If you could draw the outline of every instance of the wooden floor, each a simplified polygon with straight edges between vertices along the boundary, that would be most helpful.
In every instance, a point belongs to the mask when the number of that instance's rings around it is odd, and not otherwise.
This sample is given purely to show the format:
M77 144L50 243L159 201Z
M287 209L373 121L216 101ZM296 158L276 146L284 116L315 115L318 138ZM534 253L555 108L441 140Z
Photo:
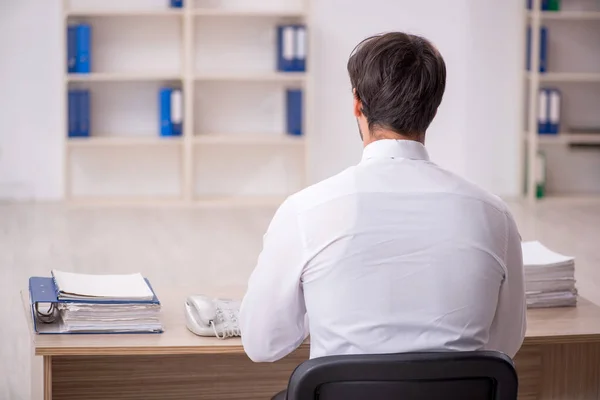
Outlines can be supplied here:
M28 277L32 275L47 275L51 267L84 272L141 272L153 281L160 281L163 285L181 287L182 291L194 293L194 286L209 280L220 286L244 285L251 271L260 249L262 236L275 209L238 210L189 208L148 208L134 209L112 208L69 208L59 205L0 204L0 318L0 400L30 400L30 368L41 368L40 359L32 363L25 321L20 303L19 290L26 286ZM518 203L510 203L524 240L537 239L553 249L576 256L576 275L580 292L589 299L600 305L600 200L550 200L533 207Z

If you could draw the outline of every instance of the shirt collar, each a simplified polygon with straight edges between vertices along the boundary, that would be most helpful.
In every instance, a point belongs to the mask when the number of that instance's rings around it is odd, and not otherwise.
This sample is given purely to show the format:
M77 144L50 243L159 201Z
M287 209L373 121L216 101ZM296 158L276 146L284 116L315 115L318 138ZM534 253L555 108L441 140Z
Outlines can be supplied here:
M424 145L416 141L408 140L381 139L373 142L364 147L362 161L375 158L401 158L415 160L429 161L429 155Z

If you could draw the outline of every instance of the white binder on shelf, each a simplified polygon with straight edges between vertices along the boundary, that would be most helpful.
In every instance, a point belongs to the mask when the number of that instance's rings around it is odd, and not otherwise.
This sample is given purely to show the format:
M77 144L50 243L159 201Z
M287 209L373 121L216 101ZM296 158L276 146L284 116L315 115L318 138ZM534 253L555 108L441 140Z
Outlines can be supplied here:
M182 136L183 109L183 102L182 93L181 89L174 89L171 93L171 120L173 135L176 136Z
M557 89L549 89L549 114L548 116L549 120L548 133L554 134L558 134L560 130L560 123L561 101L561 92Z
M300 72L304 72L306 69L306 52L307 54L306 28L304 25L300 25L295 28L295 55L294 59L295 65L294 70Z
M538 106L538 134L545 134L549 133L549 95L548 90L544 89L540 89L539 93Z

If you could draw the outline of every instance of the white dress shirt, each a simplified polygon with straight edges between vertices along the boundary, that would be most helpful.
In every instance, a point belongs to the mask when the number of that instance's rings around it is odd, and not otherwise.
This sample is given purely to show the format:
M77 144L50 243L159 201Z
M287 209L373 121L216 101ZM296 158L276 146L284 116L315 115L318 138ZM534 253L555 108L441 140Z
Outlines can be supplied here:
M513 357L522 344L526 325L526 310L520 237L515 223L505 204L498 198L430 162L425 146L417 142L401 140L379 140L368 145L358 165L289 197L277 211L264 237L264 245L241 306L240 325L244 349L251 360L265 362L278 360L296 349L310 333L310 358L329 355L423 351L445 351L498 350Z

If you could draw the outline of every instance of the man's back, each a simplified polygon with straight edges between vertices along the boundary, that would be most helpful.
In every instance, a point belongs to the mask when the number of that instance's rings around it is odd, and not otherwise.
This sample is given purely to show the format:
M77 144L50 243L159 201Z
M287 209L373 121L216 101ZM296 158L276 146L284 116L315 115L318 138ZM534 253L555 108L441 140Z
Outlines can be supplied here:
M264 361L277 359L293 350L305 337L304 312L308 317L311 339L311 357L339 354L386 353L417 351L494 349L513 356L521 345L525 327L525 313L520 238L512 218L500 200L430 162L424 146L414 141L379 140L367 146L360 164L290 197L279 210L265 238L272 241L271 248L280 248L281 255L262 254L244 300L243 312L254 311L243 320L242 336L246 350L251 357ZM264 319L269 333L259 334L255 326ZM260 315L268 300L270 312L282 315Z
M360 164L293 197L302 229L308 258L302 274L304 297L310 325L312 357L334 354L375 353L393 353L410 351L498 349L512 354L521 345L523 316L518 314L504 316L513 326L492 326L496 315L500 289L509 290L505 275L522 273L519 238L511 218L501 201L428 161L424 147L415 141L377 141L369 145ZM515 288L516 298L523 289L522 280ZM507 259L508 250L514 260ZM513 246L509 250L509 238Z

